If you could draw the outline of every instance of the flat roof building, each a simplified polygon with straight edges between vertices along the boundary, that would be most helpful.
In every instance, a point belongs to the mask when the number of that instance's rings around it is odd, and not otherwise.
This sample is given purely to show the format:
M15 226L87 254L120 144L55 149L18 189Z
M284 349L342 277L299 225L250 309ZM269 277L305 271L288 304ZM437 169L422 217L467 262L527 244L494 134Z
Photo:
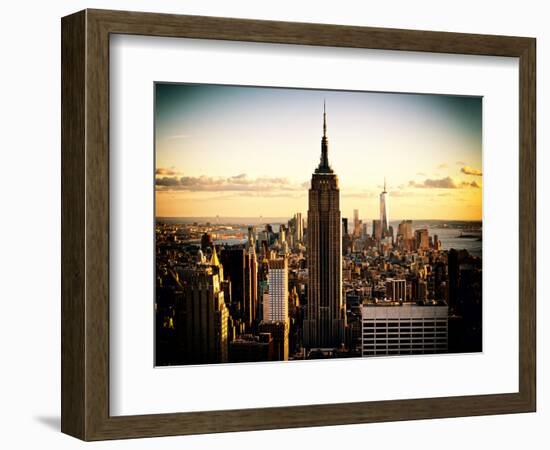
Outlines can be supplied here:
M413 303L391 302L380 302L376 303L368 303L361 305L361 356L373 356L414 354L446 353L448 349L448 306L444 303Z

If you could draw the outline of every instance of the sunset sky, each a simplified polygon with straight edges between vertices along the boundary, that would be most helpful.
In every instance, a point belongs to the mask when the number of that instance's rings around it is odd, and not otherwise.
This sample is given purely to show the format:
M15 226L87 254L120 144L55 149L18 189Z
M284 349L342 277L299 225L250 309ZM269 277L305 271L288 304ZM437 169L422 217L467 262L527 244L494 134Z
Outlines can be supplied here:
M359 209L360 217L369 220L378 217L378 197L386 175L391 219L433 219L480 220L482 216L482 99L474 97L245 87L212 85L156 84L155 107L156 193L156 217L289 217L298 212L307 213L307 192L312 173L319 163L322 128L323 101L326 101L330 164L339 178L342 216L352 218L354 209Z

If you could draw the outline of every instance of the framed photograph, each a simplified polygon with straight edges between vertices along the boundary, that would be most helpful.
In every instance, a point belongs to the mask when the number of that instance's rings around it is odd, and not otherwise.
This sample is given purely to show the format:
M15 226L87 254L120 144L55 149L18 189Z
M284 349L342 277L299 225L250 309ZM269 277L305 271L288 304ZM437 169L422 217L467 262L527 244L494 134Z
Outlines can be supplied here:
M535 38L529 38L96 10L87 10L62 18L62 431L85 440L113 439L527 412L536 409L536 225Z

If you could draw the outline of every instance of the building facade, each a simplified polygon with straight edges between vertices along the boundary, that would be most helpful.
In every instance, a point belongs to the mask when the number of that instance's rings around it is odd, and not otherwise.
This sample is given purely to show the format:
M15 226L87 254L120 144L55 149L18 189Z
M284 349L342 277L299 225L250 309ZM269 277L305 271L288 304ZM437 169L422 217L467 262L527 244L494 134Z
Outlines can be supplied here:
M179 349L186 364L222 363L228 361L228 339L229 311L224 300L224 295L220 285L223 274L214 248L214 251L210 265L202 265L183 271L180 281L182 288L182 294L176 306L176 327Z
M379 303L371 303L361 306L361 356L372 356L393 355L446 353L448 349L448 307L445 303L437 304L428 303L424 304L391 302L383 302Z
M323 115L323 136L321 142L321 159L319 165L313 174L309 191L309 202L307 232L307 259L309 283L308 288L308 300L303 335L305 348L336 348L341 346L344 341L345 317L345 310L342 297L342 264L341 247L342 243L341 234L342 229L341 222L339 185L337 176L329 165L328 156L328 140L326 134L326 110Z
M267 276L268 280L268 292L264 293L263 310L263 320L268 322L281 321L286 321L288 318L288 267L286 258L278 258L280 259L268 260L269 271Z
M429 233L427 229L417 229L419 230L415 230L415 246L416 250L426 250L430 248L429 241Z
M294 217L295 219L295 239L296 243L300 243L303 242L303 224L302 215L300 212L296 213Z
M395 279L387 278L386 281L386 295L387 299L394 301L406 301L407 296L406 281L405 279Z

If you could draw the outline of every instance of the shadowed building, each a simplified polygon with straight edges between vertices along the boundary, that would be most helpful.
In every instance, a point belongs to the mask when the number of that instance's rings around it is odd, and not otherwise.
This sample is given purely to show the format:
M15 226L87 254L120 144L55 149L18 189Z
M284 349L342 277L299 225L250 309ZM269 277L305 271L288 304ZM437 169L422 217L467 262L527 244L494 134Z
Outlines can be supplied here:
M246 334L231 342L229 348L229 360L234 363L241 362L248 362L273 361L273 340L270 333L261 333L257 335Z
M379 242L382 238L382 230L381 221L374 218L372 228L373 228L372 237L376 240L374 241Z
M256 317L257 291L257 267L255 254L252 246L248 250L241 248L228 248L223 250L221 254L221 260L224 270L226 279L231 282L231 299L233 303L233 309L240 312L240 318L248 330L250 330Z
M309 192L309 202L307 232L307 253L309 284L306 317L304 321L304 347L309 348L339 348L344 341L345 311L343 306L342 293L341 233L342 229L339 199L340 201L338 178L329 165L328 156L328 140L326 134L326 111L323 115L323 135L321 143L321 159L319 165L312 176L311 185Z
M180 281L182 294L178 297L176 305L176 331L179 348L183 356L184 362L188 364L215 363L228 362L228 335L229 313L224 301L224 296L220 283L223 278L223 272L214 247L210 265L202 265L184 270Z

